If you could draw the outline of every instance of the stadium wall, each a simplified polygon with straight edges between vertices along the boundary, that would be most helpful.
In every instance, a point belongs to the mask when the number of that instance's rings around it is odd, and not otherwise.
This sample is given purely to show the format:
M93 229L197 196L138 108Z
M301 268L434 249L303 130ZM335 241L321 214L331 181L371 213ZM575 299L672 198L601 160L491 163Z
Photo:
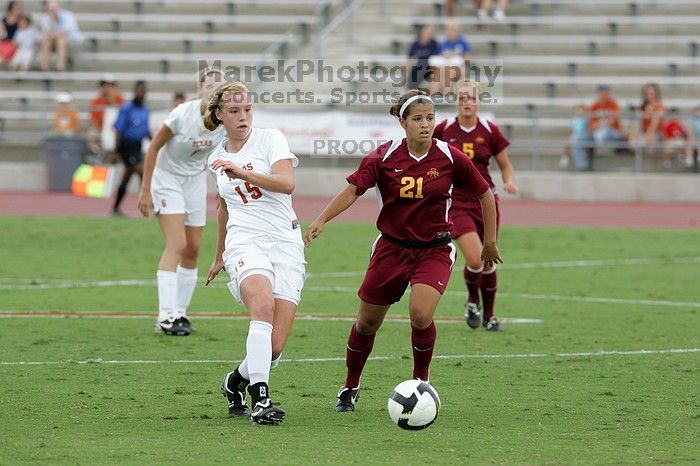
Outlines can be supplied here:
M516 177L522 191L516 196L507 196L521 199L540 200L623 202L700 202L700 185L697 174L665 174L651 173L647 174L583 173L519 171ZM346 186L345 178L349 173L350 169L314 168L300 168L295 171L297 180L295 195L303 196L331 197ZM42 163L0 163L0 190L13 191L46 191L48 186L46 166ZM499 193L503 193L499 175L496 171L494 178ZM137 189L137 183L132 179L131 190ZM215 187L210 183L210 192L215 192Z

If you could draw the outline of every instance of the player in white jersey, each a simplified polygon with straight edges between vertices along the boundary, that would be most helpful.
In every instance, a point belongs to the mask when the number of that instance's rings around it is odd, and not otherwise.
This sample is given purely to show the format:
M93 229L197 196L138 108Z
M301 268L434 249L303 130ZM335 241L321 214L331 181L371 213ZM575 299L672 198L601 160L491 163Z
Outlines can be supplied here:
M252 108L247 87L234 81L215 90L204 118L206 128L212 130L222 124L226 129L228 139L219 144L209 157L209 166L216 178L219 195L218 220L218 239L215 257L207 278L208 285L223 267L230 275L229 290L239 304L245 305L251 317L246 344L246 357L235 370L225 375L221 389L229 402L229 414L250 417L253 421L262 424L277 424L283 420L285 412L271 403L268 384L270 371L278 363L292 325L305 278L304 248L299 224L292 206L291 194L295 186L293 168L299 163L279 130L252 128ZM252 399L250 414L245 401L246 388Z
M138 208L144 216L148 216L151 210L155 212L165 239L165 247L158 266L157 277L159 312L155 327L156 332L171 335L189 335L193 330L186 315L197 281L197 265L202 229L206 222L206 161L215 146L225 138L224 128L208 131L201 122L210 96L224 80L220 70L208 69L200 73L198 90L200 98L181 104L170 112L149 146L145 161L143 182L138 201Z

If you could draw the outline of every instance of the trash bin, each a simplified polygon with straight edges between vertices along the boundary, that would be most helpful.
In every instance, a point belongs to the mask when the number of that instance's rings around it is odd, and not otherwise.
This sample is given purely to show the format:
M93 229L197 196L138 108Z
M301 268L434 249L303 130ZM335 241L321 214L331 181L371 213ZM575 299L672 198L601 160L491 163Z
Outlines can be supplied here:
M84 138L68 136L51 136L44 139L43 144L43 152L47 170L49 191L54 191L71 192L71 187L72 175L82 162L87 150L86 140Z

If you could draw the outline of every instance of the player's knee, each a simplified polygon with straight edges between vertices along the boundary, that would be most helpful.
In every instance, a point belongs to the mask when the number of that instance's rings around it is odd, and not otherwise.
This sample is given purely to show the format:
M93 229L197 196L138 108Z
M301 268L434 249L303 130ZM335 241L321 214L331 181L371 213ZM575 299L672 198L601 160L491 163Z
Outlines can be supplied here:
M254 320L257 320L271 323L273 321L274 309L274 302L271 298L270 300L261 300L250 307L251 318Z
M186 244L186 245L183 251L182 255L184 259L196 260L198 257L200 250L200 245L198 244Z
M428 327L433 320L433 316L432 313L422 312L416 309L410 309L410 316L411 324L414 328L419 329L423 329Z
M377 332L382 322L377 319L366 318L364 319L360 319L355 323L355 327L357 332L362 335L371 335Z

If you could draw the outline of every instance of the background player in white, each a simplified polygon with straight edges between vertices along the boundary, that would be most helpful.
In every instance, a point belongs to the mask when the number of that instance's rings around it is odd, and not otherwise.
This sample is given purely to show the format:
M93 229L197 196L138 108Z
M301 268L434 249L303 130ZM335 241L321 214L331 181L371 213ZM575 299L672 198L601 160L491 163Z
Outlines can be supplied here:
M206 69L199 76L198 94L200 98L181 104L170 112L149 146L144 165L143 183L138 201L138 208L145 217L151 210L155 210L165 241L165 247L158 266L157 277L159 312L155 330L170 335L190 335L192 328L186 315L197 281L197 265L202 229L206 222L206 166L207 158L215 146L225 138L223 127L213 131L206 130L202 121L210 95L224 80L220 70Z
M206 281L207 286L224 266L230 276L229 289L236 301L248 308L251 318L246 344L246 357L235 370L225 375L221 388L229 403L229 414L241 416L249 415L245 400L247 386L252 399L251 420L261 424L277 424L283 420L285 412L271 403L268 384L270 369L277 365L293 322L305 278L304 247L298 222L292 206L291 194L295 186L293 168L299 163L280 131L252 127L252 108L248 89L242 83L230 83L214 91L204 118L205 126L212 131L222 123L229 138L216 146L209 158L209 166L216 177L219 195L217 248L215 257Z

